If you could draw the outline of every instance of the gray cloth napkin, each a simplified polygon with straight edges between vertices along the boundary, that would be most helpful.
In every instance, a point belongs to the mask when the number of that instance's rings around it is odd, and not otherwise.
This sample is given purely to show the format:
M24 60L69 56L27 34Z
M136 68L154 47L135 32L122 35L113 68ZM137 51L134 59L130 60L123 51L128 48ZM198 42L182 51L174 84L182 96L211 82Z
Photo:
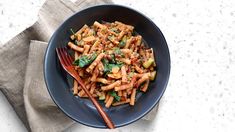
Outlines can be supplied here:
M8 100L12 105L14 109L19 117L23 122L28 130L36 132L43 131L47 131L54 132L63 131L74 123L76 123L61 112L51 99L49 95L44 82L43 71L43 62L45 49L46 49L48 40L56 29L63 21L74 13L84 8L94 5L109 3L112 1L106 0L79 0L74 3L68 0L47 0L44 4L39 12L39 18L37 22L33 25L22 32L8 42L2 46L0 46L0 90L4 93ZM148 120L152 120L155 116L157 111L157 107L155 107L150 113L142 119Z

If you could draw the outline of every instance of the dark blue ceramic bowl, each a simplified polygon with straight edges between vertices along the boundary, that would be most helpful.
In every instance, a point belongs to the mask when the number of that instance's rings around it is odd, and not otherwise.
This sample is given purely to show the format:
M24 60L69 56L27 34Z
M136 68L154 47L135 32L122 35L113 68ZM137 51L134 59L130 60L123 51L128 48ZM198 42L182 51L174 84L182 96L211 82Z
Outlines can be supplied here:
M58 60L56 53L55 48L65 46L69 40L70 36L70 28L78 30L85 24L92 25L94 21L105 21L109 22L120 21L124 23L129 24L134 26L136 31L142 36L149 46L153 48L155 53L155 57L157 64L157 78L152 82L151 82L148 90L146 93L137 95L137 100L134 106L124 105L122 106L112 107L108 109L104 107L104 103L100 102L102 106L114 123L116 127L120 127L131 123L136 121L148 113L158 103L164 92L166 88L168 82L170 71L170 57L168 47L165 39L159 28L148 18L142 14L132 9L123 6L115 5L102 5L98 6L91 7L76 13L65 21L63 23L55 32L50 40L48 47L45 54L44 67L44 74L47 87L49 92L51 96L54 101L63 112L68 116L74 120L82 124L93 127L102 128L107 128L103 120L89 99L83 99L73 96L71 91L72 83L72 79L62 68Z

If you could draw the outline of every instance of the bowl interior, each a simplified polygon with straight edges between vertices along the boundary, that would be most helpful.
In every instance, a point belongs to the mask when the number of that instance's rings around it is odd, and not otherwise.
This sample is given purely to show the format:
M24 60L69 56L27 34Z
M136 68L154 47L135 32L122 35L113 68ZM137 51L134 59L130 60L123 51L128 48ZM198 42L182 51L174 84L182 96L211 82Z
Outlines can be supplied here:
M45 55L44 70L44 74L47 87L49 92L51 96L54 101L63 112L76 121L89 126L101 128L106 128L105 124L92 104L88 99L83 99L73 96L71 91L72 83L72 79L62 68L57 58L55 50L56 47L64 47L67 43L71 34L70 32L70 28L77 30L81 28L85 24L92 25L94 21L105 21L109 22L120 21L124 23L129 24L134 26L136 31L142 36L149 46L154 49L155 57L157 64L157 78L152 82L150 84L148 91L142 95L138 94L138 97L135 106L131 106L127 105L119 106L108 109L105 108L103 103L101 103L104 109L113 121L116 127L119 127L133 122L139 119L149 112L158 102L165 90L168 81L170 70L170 57L168 47L163 35L157 26L150 20L140 13L126 7L115 5L101 5L99 6L91 7L81 11L75 14L66 20L56 31L52 37L50 41Z

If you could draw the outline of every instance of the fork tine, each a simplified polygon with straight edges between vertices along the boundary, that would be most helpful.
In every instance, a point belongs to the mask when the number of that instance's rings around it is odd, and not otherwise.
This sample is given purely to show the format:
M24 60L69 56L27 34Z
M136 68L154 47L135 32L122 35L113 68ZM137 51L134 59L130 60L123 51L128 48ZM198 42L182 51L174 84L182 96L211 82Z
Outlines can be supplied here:
M65 64L63 58L62 60L62 56L61 53L60 48L56 48L56 50L59 60L63 66Z
M67 48L62 48L64 49L66 61L68 62L68 65L72 65L73 60L70 54L67 52Z
M62 64L63 62L63 65L67 66L72 65L73 59L68 53L66 49L68 48L56 48L56 51L58 55L59 59L61 62Z
M66 48L61 48L61 53L66 66L70 65L70 64L67 58L67 53L65 49Z

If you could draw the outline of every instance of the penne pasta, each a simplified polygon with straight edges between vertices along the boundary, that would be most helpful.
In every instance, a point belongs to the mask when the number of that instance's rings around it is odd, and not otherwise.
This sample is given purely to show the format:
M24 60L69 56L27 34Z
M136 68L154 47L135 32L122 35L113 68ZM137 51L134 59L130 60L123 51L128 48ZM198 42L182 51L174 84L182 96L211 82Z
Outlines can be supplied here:
M96 82L97 78L99 74L98 66L95 67L97 68L95 68L91 78L90 80L93 82Z
M94 83L93 82L90 89L90 93L93 94L96 87L96 84Z
M85 42L91 42L95 40L95 37L93 36L89 36L85 38L83 38L84 43Z
M105 84L109 84L109 81L107 79L103 78L98 78L97 77L96 82L99 82Z
M79 53L75 51L74 56L74 57L76 61L79 57Z
M98 28L102 29L107 28L105 26L96 21L94 22L94 26L98 27Z
M84 50L83 55L85 55L89 52L90 46L91 45L84 45Z
M104 104L105 102L106 104L109 99L110 95L108 94L107 93L105 99Z
M133 106L135 102L136 91L135 87L134 89L132 89L130 100L130 105L132 105Z
M119 73L112 74L108 74L107 76L114 79L118 79L122 78L122 76L121 72L117 72Z
M130 49L120 49L122 53L123 51L123 53L128 55L131 56L132 52L133 53Z
M133 87L133 84L131 83L127 84L124 84L120 86L115 87L115 91L119 91L128 89Z
M96 41L92 46L90 49L89 53L93 53L91 52L95 51L95 48L98 47L99 43L100 45L100 40L99 39L97 40Z
M82 28L75 33L75 35L81 34L88 28L90 28L85 24Z
M122 91L118 91L118 96L122 97L120 96L122 96Z
M127 82L127 75L125 66L122 66L121 68L122 78L122 82L125 82L123 83Z
M134 64L134 66L135 70L139 73L143 73L144 72L138 65Z
M89 74L94 68L101 60L105 54L104 53L100 53L97 57L90 65L86 70Z
M137 35L136 38L136 44L135 42L136 48L138 45L139 47L142 41L142 37L139 35Z
M78 46L77 46L71 42L69 42L68 45L70 48L74 50L82 53L84 50L84 49Z
M114 97L112 96L110 96L105 105L105 107L109 108L111 105L114 99Z
M148 79L141 89L141 91L146 92L148 88L149 84L149 80Z
M115 82L106 86L102 86L101 89L104 91L113 89L113 88L121 85L121 80L120 82L119 80Z
M148 80L149 80L149 75L148 74L144 74L137 82L136 87L138 87L144 82Z
M124 49L128 49L131 43L132 43L133 37L130 37L132 38L128 39L124 48Z
M125 31L121 31L119 34L117 39L120 40L121 40L124 35L125 35Z
M127 97L127 91L125 90L123 90L122 95L126 100Z
M101 61L98 65L99 76L100 74L102 76L103 75L104 67L102 62Z
M74 81L73 92L74 95L77 95L78 93L78 83L75 79Z
M119 58L118 60L127 64L128 65L132 64L131 63L131 60L129 59L123 58Z
M126 100L118 102L113 103L112 106L116 106L126 104L130 102L130 99L126 99Z

